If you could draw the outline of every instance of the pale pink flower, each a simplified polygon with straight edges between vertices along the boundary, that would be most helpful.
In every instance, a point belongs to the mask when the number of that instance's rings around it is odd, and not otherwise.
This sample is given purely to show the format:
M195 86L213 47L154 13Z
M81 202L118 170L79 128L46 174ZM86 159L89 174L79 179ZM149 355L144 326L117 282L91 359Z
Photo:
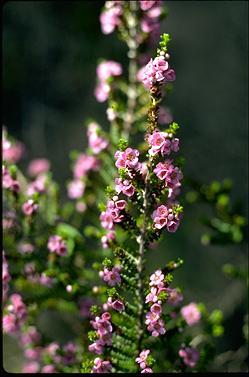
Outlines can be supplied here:
M104 82L99 82L95 89L94 94L97 101L101 103L106 101L108 99L110 91L111 90L110 85Z
M109 232L105 235L101 237L102 248L103 247L105 249L109 247L109 243L114 240L115 240L115 232L111 231Z
M6 333L14 333L18 331L19 329L19 327L16 321L16 316L14 314L10 313L3 316L3 332Z
M17 142L14 144L10 144L8 148L4 148L3 146L3 152L2 150L3 156L3 160L5 160L11 163L17 163L22 157L24 153L24 146L21 142ZM7 146L6 142L4 145Z
M36 361L30 361L32 362L28 362L23 366L22 373L38 373L38 372L40 369L40 364Z
M77 179L75 179L75 180L69 183L68 188L68 197L71 199L77 199L81 198L83 194L85 189L85 185L81 180Z
M98 154L107 147L108 143L107 140L106 140L98 135L99 126L95 122L94 124L93 122L88 125L88 133L87 131L89 147L91 148L94 154Z
M148 356L150 352L150 350L148 349L146 350L142 350L144 351L140 352L139 357L138 357L134 360L139 364L141 369L143 369L147 367L146 361Z
M157 302L158 300L157 292L157 288L156 287L152 287L150 292L148 295L147 293L146 300L145 302L147 303L152 302Z
M164 275L161 270L156 270L158 271L154 271L156 272L150 276L150 286L157 286L163 283L164 277Z
M46 173L50 168L50 163L47 159L43 158L39 158L41 159L35 159L30 162L28 168L28 174L31 176L37 176L43 173Z
M97 68L97 73L98 79L102 82L104 82L113 76L120 76L122 73L122 67L120 64L120 63L113 61L104 61L100 63Z
M79 179L86 175L87 172L91 170L96 171L99 169L100 165L100 163L95 156L90 156L82 153L82 154L79 155L75 163L74 170L74 177L75 179Z
M181 310L181 314L186 322L189 326L192 326L199 322L201 318L201 314L197 306L194 302L182 307Z
M146 317L145 324L150 325L153 323L157 322L160 318L160 316L158 314L150 312L149 311L146 315Z
M52 364L47 364L46 366L45 364L41 370L41 373L55 373L55 366Z

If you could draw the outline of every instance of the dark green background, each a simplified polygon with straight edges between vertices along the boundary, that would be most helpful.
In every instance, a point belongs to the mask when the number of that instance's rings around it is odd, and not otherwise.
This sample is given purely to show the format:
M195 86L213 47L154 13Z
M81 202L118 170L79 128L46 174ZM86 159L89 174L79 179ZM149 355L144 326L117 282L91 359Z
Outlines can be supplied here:
M122 62L125 72L127 63L126 46L113 35L105 36L100 32L99 15L103 1L38 2L11 1L3 7L3 122L11 134L26 144L26 154L22 164L25 169L30 158L43 157L50 159L55 179L63 186L70 177L69 151L73 149L85 150L86 142L84 125L87 117L94 117L107 130L108 124L105 113L106 105L97 103L93 95L97 60L102 57ZM171 61L177 75L173 93L169 94L168 103L176 121L182 125L180 133L182 147L181 151L186 159L185 174L203 182L230 177L234 183L233 198L243 201L245 215L247 210L247 161L248 113L247 109L248 95L248 1L166 1L170 16L162 23L162 31L171 34L172 40L170 45ZM246 264L246 249L242 246L214 246L204 247L199 241L204 228L198 221L206 207L194 207L186 209L183 223L179 231L167 238L159 249L152 252L150 268L155 268L175 256L183 257L185 261L184 267L177 273L175 283L184 286L186 301L205 301L209 310L217 307L223 309L227 318L225 337L218 344L220 352L238 348L242 341L242 313L246 303L244 285L237 281L232 281L222 275L221 266L226 263Z

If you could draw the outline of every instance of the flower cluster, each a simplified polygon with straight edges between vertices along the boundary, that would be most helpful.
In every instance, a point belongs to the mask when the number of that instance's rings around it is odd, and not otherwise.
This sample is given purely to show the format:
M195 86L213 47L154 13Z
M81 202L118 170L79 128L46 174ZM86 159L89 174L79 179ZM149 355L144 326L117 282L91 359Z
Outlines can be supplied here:
M152 218L154 222L154 227L157 229L161 229L165 227L166 227L168 232L175 232L178 228L180 223L181 217L181 213L174 211L174 207L171 208L164 205L160 205L152 214Z
M67 255L67 246L66 242L59 236L57 235L53 235L49 238L47 246L49 250L51 253L55 253L60 256L64 256Z
M94 361L94 365L92 369L91 373L110 373L112 368L110 361L105 361L100 358L95 358Z
M160 317L162 313L162 308L161 306L162 302L159 297L160 293L166 290L164 283L164 275L161 270L157 270L155 273L150 276L150 285L151 289L150 293L146 297L146 303L151 303L150 310L146 315L146 319L145 323L147 326L148 331L150 331L152 336L156 337L166 332L164 321Z
M73 174L74 172L74 177L76 180L81 178L85 176L90 170L97 171L99 170L100 165L99 161L95 156L91 156L83 153L81 153L78 157L75 163Z
M8 284L11 279L11 277L9 271L8 264L5 255L4 251L3 250L3 255L2 272L2 283L3 301L5 301L6 300L8 291L9 290L9 286Z
M200 355L198 350L192 347L184 347L179 350L179 356L182 358L185 365L190 367L193 368L195 367L199 359L199 357Z
M89 146L92 150L94 154L98 154L107 147L108 143L103 137L99 136L98 132L99 132L100 129L97 123L96 123L93 122L88 125L88 130L87 134L88 138L88 142Z
M114 228L114 223L120 223L124 218L124 214L123 216L122 212L125 208L127 204L128 203L124 200L118 200L118 196L114 196L112 199L107 202L106 211L102 211L100 215L101 224L103 228L109 230L113 230Z
M175 80L175 74L174 70L170 68L168 61L166 59L167 56L160 55L153 60L153 59L150 60L145 67L142 68L138 74L138 79L141 80L146 89L150 89L157 83L164 83L171 82Z
M172 151L177 152L179 149L179 140L178 138L174 138L172 134L170 133L158 131L157 130L154 132L148 138L148 144L150 145L149 154L153 156L159 153L161 153L162 156L169 155Z
M105 344L106 345L108 346L112 345L112 333L113 329L112 325L110 321L111 320L111 316L109 312L104 312L101 317L95 317L95 320L90 321L91 324L96 331L98 339L88 347L89 351L98 354L102 354L104 349Z
M118 1L113 0L115 1L106 1L104 10L102 12L100 16L100 21L102 33L107 35L108 34L112 33L119 24L120 24L121 20L120 18L123 12L122 7L122 1Z
M103 102L107 100L109 96L110 90L111 92L111 87L109 83L110 78L114 76L120 76L122 73L122 68L120 64L114 61L103 61L98 65L97 70L98 83L95 89L94 93L96 98L98 102Z
M181 314L184 319L189 326L192 326L199 322L201 318L201 314L197 306L194 302L182 307L181 310Z
M162 1L154 0L140 0L140 7L143 12L142 14L141 23L141 28L142 32L147 33L149 33L149 44L154 46L154 42L158 40L160 33L160 26L159 19L162 13Z
M12 294L9 298L11 304L7 306L8 314L3 315L3 331L6 333L15 333L19 331L21 326L25 322L27 315L27 309L25 304L23 303L22 298L19 294Z
M142 370L141 373L153 373L153 371L152 369L148 367L147 362L148 355L150 354L150 350L148 348L147 350L143 350L135 360L139 365Z
M121 283L121 279L120 274L121 266L117 265L119 266L115 266L111 269L107 269L109 268L105 267L104 270L99 272L99 276L110 286L112 287L116 285Z
M64 366L72 366L77 360L77 356L78 348L76 344L72 342L67 342L64 346L60 346L57 342L53 342L43 347L39 345L41 338L35 327L31 326L22 334L21 334L19 339L22 347L24 347L24 354L26 358L26 363L24 364L22 372L25 373L55 373L60 370L62 364Z

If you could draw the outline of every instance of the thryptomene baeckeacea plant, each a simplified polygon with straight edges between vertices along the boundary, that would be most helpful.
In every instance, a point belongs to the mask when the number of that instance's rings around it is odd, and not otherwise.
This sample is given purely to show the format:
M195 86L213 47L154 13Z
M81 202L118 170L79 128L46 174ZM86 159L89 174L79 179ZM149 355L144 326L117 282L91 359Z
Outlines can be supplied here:
M162 237L169 237L177 231L183 217L183 207L178 200L183 182L183 159L178 156L180 145L178 123L174 122L169 109L164 107L163 102L175 79L175 70L171 67L168 46L171 37L165 33L160 36L160 21L166 14L162 1L106 1L100 16L101 30L107 35L116 31L120 40L127 44L127 70L119 62L112 60L100 60L96 71L97 77L94 94L98 102L107 102L106 116L111 126L108 133L94 118L87 121L87 148L85 152L71 151L72 179L66 184L68 201L61 204L58 185L52 179L49 160L41 159L31 161L27 179L16 165L22 153L22 145L14 141L4 128L3 137L3 227L5 232L3 262L3 332L14 336L24 350L25 362L22 370L26 373L111 373L115 372L134 373L205 371L214 353L213 336L222 335L222 312L214 311L209 315L203 303L184 303L183 290L173 285L173 272L184 264L181 258L157 266L152 272L147 263L149 253L156 253L155 248ZM55 310L75 316L76 340L61 344L36 327L41 310Z

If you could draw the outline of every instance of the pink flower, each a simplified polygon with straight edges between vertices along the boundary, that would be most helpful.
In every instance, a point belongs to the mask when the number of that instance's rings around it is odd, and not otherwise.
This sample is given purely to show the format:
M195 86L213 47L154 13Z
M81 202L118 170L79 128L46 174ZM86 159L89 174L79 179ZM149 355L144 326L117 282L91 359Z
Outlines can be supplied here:
M145 67L142 73L142 82L147 89L151 89L153 85L157 82L170 81L175 81L175 73L173 69L170 69L169 65L164 56L159 56L154 59L149 61ZM151 32L156 26L154 26L158 23L157 20L150 18L144 18L141 23L141 27L144 32Z
M166 288L166 290L168 294L167 303L172 306L177 306L183 299L183 295L175 289Z
M182 307L181 310L181 314L186 322L189 326L192 326L200 321L201 317L201 314L197 306L194 302L193 302L188 305Z
M117 151L114 156L117 160L115 164L118 169L127 167L125 168L135 169L138 165L138 161L139 151L136 149L128 148L123 152Z
M152 313L160 316L161 312L162 314L162 309L160 304L155 303L151 306L150 310Z
M148 325L147 329L153 334L150 334L154 337L159 337L157 336L162 335L166 333L166 331L164 323L162 319L157 319L159 320L155 322L152 322Z
M43 158L39 159L35 159L30 162L28 168L28 174L31 176L38 176L39 174L46 173L50 168L50 163L47 159Z
M156 0L141 0L139 1L141 10L146 11L150 9L156 2Z
M96 171L99 169L100 165L100 164L96 157L87 155L82 153L82 154L79 155L75 163L74 170L74 177L75 179L79 179L86 175L87 172L91 170Z
M11 314L4 315L3 318L3 332L6 333L14 333L18 331L19 329L19 327L17 323L16 322L16 318L14 314L10 313Z
M53 235L52 237L51 235L48 241L48 245L47 245L50 252L54 252L58 255L61 256L65 256L67 253L67 247L66 243L61 237L57 235Z
M49 288L53 286L54 279L48 276L47 277L45 273L42 273L39 279L39 283L42 285L49 287Z
M150 151L148 152L153 155L159 153L159 152L164 145L166 141L167 134L163 132L160 132L156 131L148 137L148 142L151 147Z
M116 185L115 188L118 194L121 192L125 195L129 196L129 197L134 195L135 191L135 187L131 184L131 182L127 180L128 179L123 180L120 178L116 178L115 181Z
M150 352L150 351L148 348L147 350L143 350L135 360L140 366L141 369L143 369L147 367L146 361L148 356Z
M120 17L122 14L122 5L119 4L119 1L109 1L105 3L105 10L101 13L100 18L101 29L104 35L105 34L111 34L120 23L121 21Z
M88 126L88 133L87 131L89 147L91 148L94 154L98 154L99 153L107 147L108 143L106 140L98 135L99 126L95 123L90 123Z
M3 146L3 160L5 160L8 162L13 163L17 163L22 157L24 153L24 146L21 142L17 142L14 144L9 144L9 146L8 148L4 148L4 146L7 146L6 142Z
M41 373L55 373L55 366L52 364L47 364L46 366L45 364L41 370Z
M37 343L40 341L41 337L37 330L34 326L29 326L26 332L22 334L21 335L20 339L22 346L27 346L33 343Z
M10 296L10 300L11 302L13 307L11 311L12 311L19 320L21 320L21 323L23 323L27 316L27 309L25 304L23 303L22 298L19 294L13 294Z
M37 347L33 348L29 348L24 350L24 354L26 358L38 361L41 359L41 347Z
M120 312L124 310L125 308L125 307L122 301L117 299L117 301L116 299L113 303L112 301L111 307L115 310Z
M109 84L102 82L100 82L96 87L94 93L95 97L97 100L97 101L101 103L106 101L108 99L109 95L111 89Z
M103 280L107 282L107 284L113 287L114 286L117 284L121 283L120 270L120 266L116 266L109 270L106 268L105 267L103 271L100 271L99 275L103 278Z
M117 112L112 108L107 108L106 112L107 118L110 122L111 122L116 119L117 116Z
M155 273L150 276L150 286L157 286L162 284L164 279L164 275L161 270L157 270Z
M97 75L100 82L104 82L108 80L110 77L115 76L120 76L122 73L122 69L121 65L117 62L113 61L104 61L100 63L97 68Z
M183 360L184 364L192 368L194 368L199 359L199 353L197 349L191 347L187 347L179 350L179 356L183 358Z
M153 370L150 368L146 368L142 370L141 373L153 373Z
M71 199L77 199L81 198L83 194L85 189L85 185L81 180L77 179L73 181L68 185L68 197Z
M147 293L146 300L145 302L147 303L152 302L157 302L158 298L157 293L157 288L153 287L152 286L151 291L148 295Z
M28 201L23 204L22 209L23 213L27 216L31 216L32 215L37 211L38 207L38 205L33 201L35 200L30 199Z
M109 247L109 243L113 240L115 240L115 232L111 231L109 232L105 235L101 237L102 248L103 247L105 249Z
M160 316L158 314L150 312L149 311L146 315L146 317L145 324L150 325L156 322L160 319Z
M28 196L32 196L33 194L37 192L41 193L45 192L45 186L47 178L46 175L42 174L40 174L36 179L36 180L29 184L27 190L27 194Z
M25 242L21 242L18 247L18 251L22 254L31 254L34 250L34 246L32 244Z
M36 361L31 361L33 362L29 362L25 364L22 370L22 373L38 373L38 372L40 368L40 364Z
M110 362L108 361L103 361L103 360L99 358L95 358L94 361L94 365L92 369L91 373L110 373L112 368L112 366Z

